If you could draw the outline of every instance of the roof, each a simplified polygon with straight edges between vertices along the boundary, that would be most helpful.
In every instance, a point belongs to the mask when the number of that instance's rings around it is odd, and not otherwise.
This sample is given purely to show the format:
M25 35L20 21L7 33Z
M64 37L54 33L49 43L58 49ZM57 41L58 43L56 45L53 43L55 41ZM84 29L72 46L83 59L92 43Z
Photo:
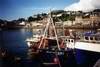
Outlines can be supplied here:
M90 36L96 33L93 31L91 32L86 32L82 34L85 36Z

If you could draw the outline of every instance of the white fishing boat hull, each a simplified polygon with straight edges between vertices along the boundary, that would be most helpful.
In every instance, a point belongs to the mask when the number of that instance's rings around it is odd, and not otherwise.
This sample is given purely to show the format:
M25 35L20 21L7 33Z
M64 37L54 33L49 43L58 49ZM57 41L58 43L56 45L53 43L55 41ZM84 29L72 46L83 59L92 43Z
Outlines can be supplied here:
M100 52L100 43L93 43L81 42L75 42L75 48L77 49L90 51L96 52Z
M80 67L89 67L89 66L92 67L100 57L100 43L94 43L86 42L82 42L78 41L80 42L76 41L78 42L69 43L65 44L68 46L66 47L75 51L75 55L74 55L77 63L79 66ZM90 65L91 65L92 66L90 66Z
M76 49L84 50L96 52L100 52L100 43L96 43L84 42L77 42L73 43L67 43L67 48Z

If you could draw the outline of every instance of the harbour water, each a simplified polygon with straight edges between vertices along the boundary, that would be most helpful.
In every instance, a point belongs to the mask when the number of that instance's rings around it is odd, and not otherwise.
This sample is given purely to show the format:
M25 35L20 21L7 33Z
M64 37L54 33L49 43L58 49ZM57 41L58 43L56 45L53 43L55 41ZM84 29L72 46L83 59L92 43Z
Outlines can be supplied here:
M19 62L22 64L23 66L25 61L24 60L27 60L28 62L27 57L27 50L28 48L25 40L26 40L27 37L31 37L32 36L32 32L28 31L30 30L22 29L15 29L13 30L1 30L0 33L0 48L2 48L2 51L5 52L7 57L1 58L0 59L0 64L1 66L0 67L12 67L10 66L15 67L17 66L18 67L21 65L19 64L14 64L16 63L16 59L17 57L20 58L22 58L20 59L24 61Z
M25 38L32 37L32 33L33 34L30 30L24 29L18 29L14 30L1 30L0 33L0 48L2 48L4 52L5 51L7 54L6 53L7 57L0 58L0 67L23 67L21 66L26 67L42 67L39 65L40 59L39 61L36 57L36 60L28 59L27 54L28 47L25 40L27 39ZM99 59L100 53L86 52L88 51L75 50L75 55L74 53L72 54L69 53L69 55L66 55L66 57L64 61L68 61L69 62L64 62L66 65L66 66L62 66L65 67L69 64L73 66L71 66L68 67L72 67L74 66L75 67L87 67L85 66L89 67L93 66L95 61Z
M25 40L27 37L31 37L32 36L32 32L29 31L25 29L18 29L14 30L4 30L0 31L0 41L1 47L2 47L6 50L14 55L16 55L21 56L21 54L23 58L26 54L27 50L27 48L28 48L26 43Z

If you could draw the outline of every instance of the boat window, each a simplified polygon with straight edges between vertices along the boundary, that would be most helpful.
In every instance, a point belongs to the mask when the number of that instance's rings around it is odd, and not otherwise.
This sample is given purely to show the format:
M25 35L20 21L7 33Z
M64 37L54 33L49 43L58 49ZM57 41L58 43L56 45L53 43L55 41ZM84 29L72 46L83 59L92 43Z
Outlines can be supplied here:
M93 37L90 37L90 40L93 40Z
M67 41L70 42L70 40Z
M71 40L72 43L75 41Z
M89 38L87 37L84 38L87 40L89 40Z
M98 40L97 36L96 38L95 36L95 40Z
M98 37L98 40L100 40L100 37Z

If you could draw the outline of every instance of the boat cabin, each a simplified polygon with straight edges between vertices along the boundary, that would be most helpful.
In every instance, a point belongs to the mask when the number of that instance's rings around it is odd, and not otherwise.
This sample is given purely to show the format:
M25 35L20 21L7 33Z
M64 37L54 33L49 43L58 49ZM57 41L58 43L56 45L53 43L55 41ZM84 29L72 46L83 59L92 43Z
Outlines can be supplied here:
M75 44L75 39L69 36L63 36L65 37L61 37L64 39L65 49L69 47L69 48L73 49Z
M85 35L83 38L84 41L92 42L96 43L94 42L100 42L100 33L96 33L96 34Z

